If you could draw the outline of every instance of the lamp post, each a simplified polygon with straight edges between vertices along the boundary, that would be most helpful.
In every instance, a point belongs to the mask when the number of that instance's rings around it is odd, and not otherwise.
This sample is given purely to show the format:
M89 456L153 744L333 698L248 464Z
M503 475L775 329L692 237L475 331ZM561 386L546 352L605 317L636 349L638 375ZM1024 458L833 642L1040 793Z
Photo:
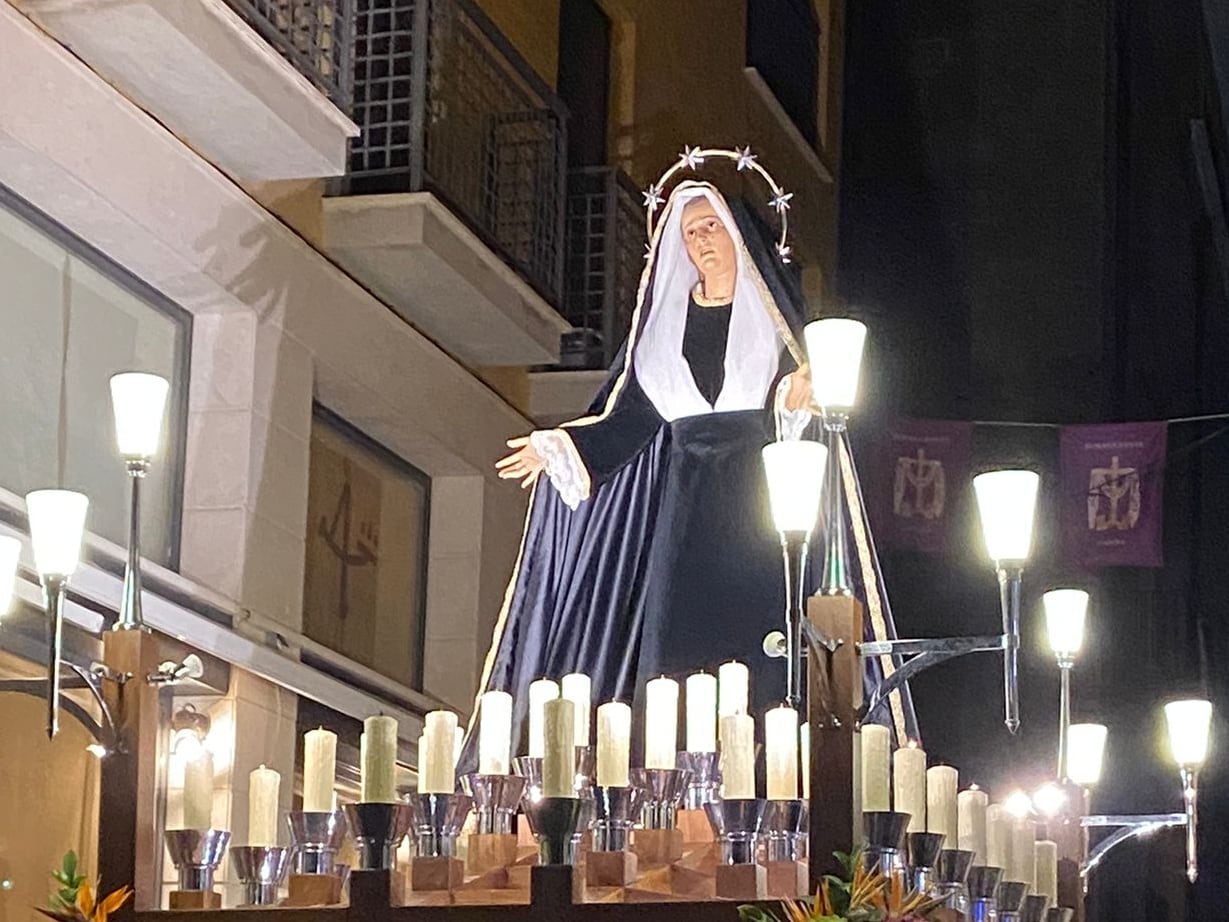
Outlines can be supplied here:
M128 372L111 376L110 385L118 448L124 460L131 483L128 550L119 616L115 630L140 630L144 628L141 603L140 486L147 473L161 441L163 416L169 387L167 380L152 373Z
M13 602L16 585L16 579L21 547L21 543L18 539L8 536L0 536L0 616L7 614L11 609Z
M1043 602L1046 618L1048 639L1060 670L1060 702L1057 777L1060 782L1066 782L1069 776L1068 761L1068 741L1070 725L1070 672L1083 642L1084 626L1089 597L1087 592L1077 589L1053 589L1043 594Z
M787 702L796 709L801 703L801 658L805 595L804 587L810 535L817 518L829 450L816 441L777 441L764 447L762 454L768 484L773 520L781 539L786 577L786 634Z
M1023 470L1001 470L981 474L973 479L986 548L998 572L1003 629L1005 725L1013 735L1019 728L1018 672L1020 601L1023 567L1031 551L1033 523L1039 477L1035 472Z
M49 618L48 709L47 737L54 738L58 731L58 712L60 692L60 664L63 640L63 607L66 585L79 563L88 499L83 493L59 489L36 490L25 496L35 563L44 591L46 609Z
M1212 713L1211 701L1202 699L1188 699L1168 703L1164 706L1172 757L1179 767L1183 790L1184 807L1186 819L1186 859L1188 880L1193 884L1198 878L1197 851L1197 788L1198 774L1207 757Z
M822 410L829 461L827 468L826 539L821 591L824 595L851 595L848 547L844 526L844 506L841 447L850 412L855 405L866 330L865 324L846 318L828 318L807 323L804 333L812 377L813 398Z

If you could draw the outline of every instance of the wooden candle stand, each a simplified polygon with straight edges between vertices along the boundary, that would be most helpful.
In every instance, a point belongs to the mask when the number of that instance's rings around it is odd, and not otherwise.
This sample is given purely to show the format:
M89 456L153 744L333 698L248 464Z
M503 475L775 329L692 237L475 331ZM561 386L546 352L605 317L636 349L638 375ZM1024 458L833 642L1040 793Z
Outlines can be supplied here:
M715 886L715 894L717 899L727 900L752 901L767 899L767 870L763 865L755 864L723 865L716 867Z
M809 890L808 882L807 863L799 861L775 861L764 864L767 875L767 897L771 899L794 899L808 894Z
M638 858L635 853L626 851L588 851L584 864L586 886L594 888L619 887L631 886L637 879L639 868Z
M464 879L464 862L457 857L413 857L410 862L410 887L412 892L450 892L460 887Z
M220 910L222 903L221 894L213 890L205 891L188 891L176 890L169 893L168 903L170 910Z
M632 834L632 849L645 869L673 864L683 858L684 848L684 836L682 828L672 829L635 829Z
M288 896L284 904L289 907L301 907L338 905L341 901L342 879L339 875L319 874L290 874L288 881Z
M677 825L683 834L684 842L688 845L710 843L715 840L710 821L704 810L694 809L680 809L677 814Z
M510 867L517 863L519 844L516 834L475 834L470 835L468 839L467 870L470 875L482 875L494 870Z

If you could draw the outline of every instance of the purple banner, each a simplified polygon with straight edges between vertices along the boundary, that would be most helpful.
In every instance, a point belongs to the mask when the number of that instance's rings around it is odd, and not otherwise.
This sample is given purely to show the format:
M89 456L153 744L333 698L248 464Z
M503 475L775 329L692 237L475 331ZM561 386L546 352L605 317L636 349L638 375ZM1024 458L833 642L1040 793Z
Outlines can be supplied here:
M964 422L921 420L899 420L889 426L880 445L875 471L876 540L883 548L942 554L947 549L955 497L965 488L969 475L971 424Z
M1161 567L1162 563L1162 498L1167 429L1165 422L1130 423L1064 427L1061 432L1060 447L1062 477L1061 519L1066 549L1083 567L1117 566Z

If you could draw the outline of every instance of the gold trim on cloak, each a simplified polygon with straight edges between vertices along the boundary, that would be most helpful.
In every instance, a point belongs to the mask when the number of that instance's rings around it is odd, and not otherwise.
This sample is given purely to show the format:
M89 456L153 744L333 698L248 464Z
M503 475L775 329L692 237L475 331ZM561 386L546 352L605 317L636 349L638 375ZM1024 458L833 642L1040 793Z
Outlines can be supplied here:
M719 197L727 212L733 215L724 197L711 183L685 180L675 187L654 230L649 252L638 288L635 308L632 316L623 366L601 412L560 424L557 430L566 433L567 428L591 425L604 420L611 412L624 386L633 361L636 338L640 330L645 294L651 278L662 232L669 222L665 219L672 208L677 207L677 196L681 189L707 188ZM467 726L466 739L472 734L478 716L480 697L487 689L504 630L522 563L532 509L541 477L531 491L518 552L495 627ZM748 267L748 276L760 293L762 301L791 355L800 367L804 362L804 355L743 240L741 230L736 227L744 266ZM579 466L588 480L588 473L582 462ZM569 437L571 451L579 455ZM586 498L590 495L591 485L587 482Z

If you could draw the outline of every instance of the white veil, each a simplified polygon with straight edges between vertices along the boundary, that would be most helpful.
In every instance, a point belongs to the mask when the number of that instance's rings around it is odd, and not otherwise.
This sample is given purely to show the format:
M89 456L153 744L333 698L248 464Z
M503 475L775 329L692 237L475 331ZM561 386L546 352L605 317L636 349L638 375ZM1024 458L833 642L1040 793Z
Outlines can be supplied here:
M666 421L714 412L762 408L778 372L784 322L742 240L741 233L722 195L706 184L682 184L671 195L656 231L657 245L650 267L653 272L650 290L642 293L643 304L651 305L642 329L636 333L629 360L640 386ZM687 255L681 231L681 216L686 203L701 196L708 199L734 240L737 263L737 276L725 358L724 385L713 407L701 395L682 353L689 295L700 276Z

